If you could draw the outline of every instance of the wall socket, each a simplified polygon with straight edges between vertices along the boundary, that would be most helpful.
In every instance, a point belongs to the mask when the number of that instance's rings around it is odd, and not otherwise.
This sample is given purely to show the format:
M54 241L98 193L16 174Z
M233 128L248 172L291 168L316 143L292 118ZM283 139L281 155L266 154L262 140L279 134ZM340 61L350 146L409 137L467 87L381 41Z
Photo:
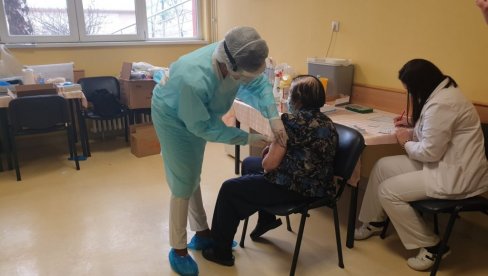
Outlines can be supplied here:
M332 31L335 32L339 32L339 21L335 20L333 22L332 20L331 27Z

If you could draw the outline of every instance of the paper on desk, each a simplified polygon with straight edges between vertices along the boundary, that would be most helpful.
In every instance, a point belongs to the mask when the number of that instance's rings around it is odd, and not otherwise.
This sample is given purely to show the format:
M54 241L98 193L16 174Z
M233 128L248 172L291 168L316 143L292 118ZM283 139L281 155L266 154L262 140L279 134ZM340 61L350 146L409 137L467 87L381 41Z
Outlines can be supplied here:
M393 121L393 119L391 117L383 115L380 115L380 116L369 118L369 120L374 121L381 122L392 123Z

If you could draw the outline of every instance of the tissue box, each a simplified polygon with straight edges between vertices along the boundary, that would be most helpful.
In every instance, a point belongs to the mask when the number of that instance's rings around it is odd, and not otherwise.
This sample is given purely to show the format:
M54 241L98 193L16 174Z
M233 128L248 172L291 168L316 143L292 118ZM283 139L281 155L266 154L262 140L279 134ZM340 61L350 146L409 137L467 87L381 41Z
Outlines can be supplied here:
M121 88L121 102L126 105L130 109L136 109L151 108L151 104L152 92L156 83L152 80L130 80L130 75L132 68L132 63L128 62L123 62L122 68L120 76L119 81Z
M152 124L138 124L130 126L130 130L131 134L130 137L131 149L131 153L138 157L142 157L161 153L160 152L160 146L159 141L154 128Z

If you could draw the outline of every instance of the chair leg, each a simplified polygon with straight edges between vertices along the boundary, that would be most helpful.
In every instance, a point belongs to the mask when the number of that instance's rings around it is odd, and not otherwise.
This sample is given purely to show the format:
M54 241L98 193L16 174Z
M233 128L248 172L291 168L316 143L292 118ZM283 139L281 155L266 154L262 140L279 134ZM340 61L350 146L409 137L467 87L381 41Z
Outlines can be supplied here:
M244 221L243 229L240 242L239 244L241 248L244 248L245 247L244 244L247 228L248 222L249 217L248 219L247 217Z
M124 128L125 140L127 144L129 141L129 129L128 116L130 115L126 114L123 118L124 122Z
M21 181L21 177L19 165L17 151L17 147L15 141L15 136L12 129L11 131L10 129L10 136L11 156L13 160L13 164L15 168L16 173L16 177L17 181Z
M335 231L336 237L337 249L338 255L338 259L339 263L338 264L340 268L344 268L343 257L342 252L342 248L340 234L339 223L337 206L335 204L333 209L334 221Z
M306 219L308 215L308 210L302 213L300 222L299 231L297 237L294 253L293 257L292 264L290 271L290 276L294 276L295 274L296 267L299 253L305 225Z
M346 247L351 248L355 247L354 246L354 233L356 221L357 211L358 189L359 182L356 187L350 186L351 188L351 194L349 210L348 221L347 232L346 243Z
M289 220L289 215L286 215L287 230L291 232L293 231L291 227L290 218Z
M381 239L384 239L386 236L386 232L387 234L388 227L390 223L390 219L388 218L387 218L384 223L384 225L382 231L380 235Z
M446 249L449 238L458 215L458 210L456 207L456 210L452 213L451 214L446 230L442 239L441 240L435 260L433 267L430 274L431 276L435 276L440 265L440 263L442 259L442 254Z

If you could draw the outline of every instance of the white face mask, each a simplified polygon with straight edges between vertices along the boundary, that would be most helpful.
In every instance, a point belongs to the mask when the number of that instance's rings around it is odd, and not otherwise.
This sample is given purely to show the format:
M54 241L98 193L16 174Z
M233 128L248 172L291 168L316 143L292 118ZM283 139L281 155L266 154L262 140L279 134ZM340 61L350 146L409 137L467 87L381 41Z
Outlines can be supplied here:
M240 82L244 84L247 84L251 82L261 75L264 71L265 67L264 63L263 66L256 71L254 72L242 71L244 70L238 70L235 72L229 69L228 70L230 75L234 80L238 80Z

